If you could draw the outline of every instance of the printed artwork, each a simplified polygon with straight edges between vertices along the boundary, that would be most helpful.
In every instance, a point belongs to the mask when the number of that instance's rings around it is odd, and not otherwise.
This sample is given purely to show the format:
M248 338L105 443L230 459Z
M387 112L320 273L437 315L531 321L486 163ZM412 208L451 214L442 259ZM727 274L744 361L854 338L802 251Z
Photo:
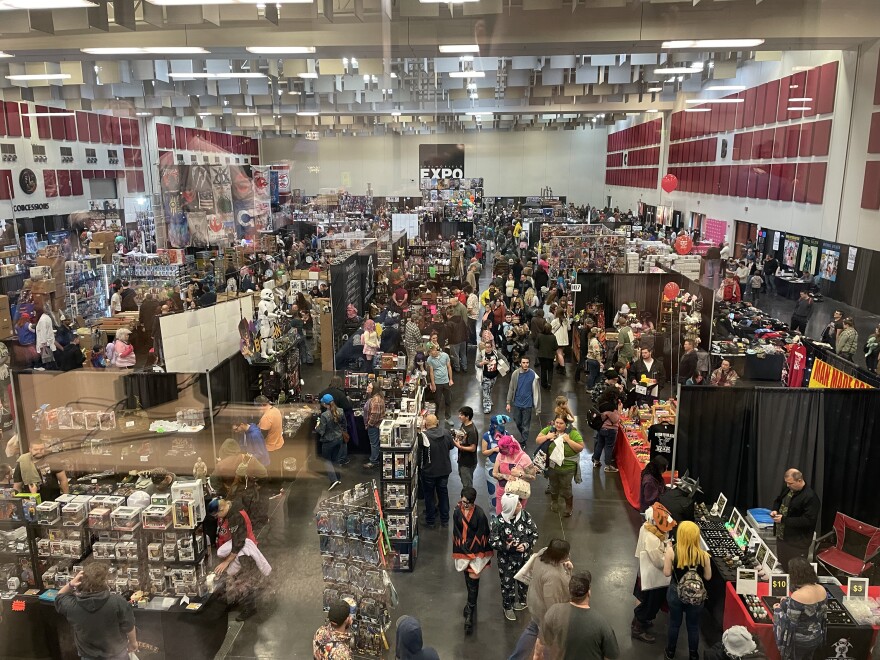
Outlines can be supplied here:
M545 224L541 226L542 254L549 264L549 273L551 280L561 277L572 277L579 271L613 273L626 273L625 236L614 234L600 225Z
M823 243L820 256L818 276L824 279L832 282L836 281L840 256L840 246L836 244Z
M800 237L786 234L783 246L783 262L787 267L796 268L797 264L798 252L800 244Z
M818 239L803 239L800 260L800 272L815 273L819 262L818 255L819 252Z

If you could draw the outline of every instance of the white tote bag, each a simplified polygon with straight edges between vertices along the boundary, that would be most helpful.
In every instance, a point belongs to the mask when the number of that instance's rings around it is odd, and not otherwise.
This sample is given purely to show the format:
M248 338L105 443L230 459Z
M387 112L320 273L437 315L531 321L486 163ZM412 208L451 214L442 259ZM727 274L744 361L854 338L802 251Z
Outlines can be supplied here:
M546 549L546 547L535 553L533 553L519 571L515 574L514 579L524 584L529 585L531 580L534 562L541 556Z
M641 587L643 591L655 589L668 586L672 578L664 575L662 570L657 568L653 563L648 556L647 551L642 550L639 557L639 567Z

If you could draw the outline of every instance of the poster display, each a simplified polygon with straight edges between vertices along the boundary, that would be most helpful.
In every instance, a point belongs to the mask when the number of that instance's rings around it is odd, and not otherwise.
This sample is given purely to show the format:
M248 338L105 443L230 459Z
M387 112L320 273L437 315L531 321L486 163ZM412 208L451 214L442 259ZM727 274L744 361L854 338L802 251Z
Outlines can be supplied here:
M702 237L704 241L708 241L715 245L719 245L726 239L727 233L727 221L707 218L702 222Z
M824 242L822 243L818 275L825 280L833 282L837 279L838 266L840 258L840 245L831 243Z
M848 246L847 270L853 271L855 266L855 262L857 253L857 248L852 246Z
M798 264L798 253L800 245L800 237L795 235L787 234L786 233L783 248L783 264L791 268L796 268Z
M542 255L548 262L551 281L559 276L568 277L579 271L610 273L626 273L626 237L612 232L601 225L567 224L552 224L546 223L541 226Z
M803 238L800 256L800 265L799 269L801 272L815 274L819 261L818 257L819 245L818 239L812 238Z

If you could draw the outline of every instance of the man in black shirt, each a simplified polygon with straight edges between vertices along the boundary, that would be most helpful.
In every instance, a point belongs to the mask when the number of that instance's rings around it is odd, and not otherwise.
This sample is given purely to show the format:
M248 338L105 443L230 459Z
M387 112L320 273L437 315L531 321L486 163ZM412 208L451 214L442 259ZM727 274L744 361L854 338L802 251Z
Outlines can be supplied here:
M766 276L766 287L768 292L776 293L775 278L775 274L778 269L778 262L773 254L767 256L764 265L764 272Z
M44 459L49 453L44 444L33 444L29 452L19 457L13 476L14 487L17 492L39 493L42 501L53 501L63 493L69 493L68 479L64 469L56 470Z
M122 280L122 289L120 293L121 299L121 307L122 311L138 311L138 304L136 298L136 292L130 288L128 280Z
M681 359L678 372L678 382L683 384L697 373L698 367L698 355L693 341L689 339L684 341L684 353Z
M477 463L477 456L476 452L479 445L479 433L473 421L474 410L469 406L465 406L459 409L460 430L456 432L453 442L458 449L458 470L463 487L473 487L473 476Z
M777 556L783 570L787 572L789 560L797 556L806 557L810 547L817 524L820 507L820 500L814 491L806 485L803 475L799 470L793 468L786 471L784 476L785 486L779 496L774 500L771 515L774 521L777 541Z

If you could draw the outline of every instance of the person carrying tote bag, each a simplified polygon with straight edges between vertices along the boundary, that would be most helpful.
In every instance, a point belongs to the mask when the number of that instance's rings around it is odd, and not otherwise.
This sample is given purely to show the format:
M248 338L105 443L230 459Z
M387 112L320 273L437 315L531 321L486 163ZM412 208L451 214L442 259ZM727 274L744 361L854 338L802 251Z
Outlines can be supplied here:
M665 544L668 539L668 534L677 524L663 505L656 503L645 511L646 521L640 529L635 555L639 560L639 572L633 593L640 603L634 608L634 615L631 625L631 636L635 639L652 644L657 638L648 632L657 614L666 600L666 592L671 579L663 573Z

